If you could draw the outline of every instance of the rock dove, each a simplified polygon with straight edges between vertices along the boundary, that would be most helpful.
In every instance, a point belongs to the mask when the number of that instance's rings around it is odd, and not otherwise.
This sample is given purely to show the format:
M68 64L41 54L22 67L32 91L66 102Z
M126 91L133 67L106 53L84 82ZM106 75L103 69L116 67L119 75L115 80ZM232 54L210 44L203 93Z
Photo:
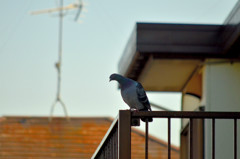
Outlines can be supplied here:
M121 76L123 75L116 74L112 74L110 77L110 81L115 80L120 84L121 91L121 95L124 101L130 108L131 109L135 109L141 111L152 111L150 105L148 98L144 90L144 89L140 83L131 79ZM152 120L152 118L147 118L150 123ZM146 121L146 118L141 118L142 121Z

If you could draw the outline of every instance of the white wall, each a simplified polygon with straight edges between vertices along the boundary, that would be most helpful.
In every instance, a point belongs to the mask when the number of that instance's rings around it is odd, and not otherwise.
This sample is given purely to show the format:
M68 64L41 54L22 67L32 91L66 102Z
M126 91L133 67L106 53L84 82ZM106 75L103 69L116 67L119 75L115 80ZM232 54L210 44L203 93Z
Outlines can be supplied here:
M206 111L240 111L240 63L232 63L234 64L226 63L208 64L203 68L203 94L202 105L206 105ZM216 130L215 159L233 159L233 120L216 120ZM206 134L205 141L205 159L211 159L211 121L206 119L205 136ZM240 131L240 123L238 120L238 135ZM238 153L238 159L240 159L240 151ZM238 147L240 146L240 140L238 140ZM240 134L239 136L238 139L240 138ZM240 149L238 148L238 152Z

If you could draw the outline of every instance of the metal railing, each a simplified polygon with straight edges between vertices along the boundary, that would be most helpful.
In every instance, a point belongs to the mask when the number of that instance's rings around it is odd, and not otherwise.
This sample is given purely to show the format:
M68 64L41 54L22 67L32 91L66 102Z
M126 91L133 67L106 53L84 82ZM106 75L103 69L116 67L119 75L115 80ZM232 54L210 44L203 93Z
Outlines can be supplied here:
M180 118L178 119L189 118L189 131L190 137L189 142L190 146L189 158L192 159L194 158L193 129L194 125L194 119L210 119L212 122L212 137L211 135L212 141L212 159L215 159L215 123L216 119L229 119L234 121L233 131L234 141L233 146L234 148L233 153L234 159L237 159L237 120L240 119L240 112L201 112L179 111L159 111L145 112L135 111L131 112L130 110L120 110L119 115L112 124L110 128L97 149L93 155L91 159L131 159L131 126L135 125L135 126L139 124L139 119L143 117L163 118L167 119L168 123L168 147L167 145L168 151L168 159L171 159L171 119L174 118ZM145 159L148 159L148 122L145 122Z
M114 120L108 131L104 137L102 141L95 152L92 157L92 159L126 159L131 158L131 112L127 110L127 111L120 110L119 113L118 117Z

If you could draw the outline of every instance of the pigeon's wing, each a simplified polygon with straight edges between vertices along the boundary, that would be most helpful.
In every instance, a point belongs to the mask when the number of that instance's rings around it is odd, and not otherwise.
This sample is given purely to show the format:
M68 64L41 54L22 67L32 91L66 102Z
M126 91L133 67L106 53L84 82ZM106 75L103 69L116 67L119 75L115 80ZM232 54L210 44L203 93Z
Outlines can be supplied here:
M136 89L137 93L138 99L144 106L146 109L146 110L150 110L151 112L151 109L149 101L144 89L140 83L137 83Z

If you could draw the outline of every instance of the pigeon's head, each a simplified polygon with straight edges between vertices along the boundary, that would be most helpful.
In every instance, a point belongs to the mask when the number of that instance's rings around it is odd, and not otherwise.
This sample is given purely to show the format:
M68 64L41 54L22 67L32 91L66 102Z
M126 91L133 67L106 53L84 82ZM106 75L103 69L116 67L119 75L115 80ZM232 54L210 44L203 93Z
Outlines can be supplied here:
M124 77L118 74L115 73L111 75L110 74L109 81L115 80L119 82L122 81L120 80L124 78Z

